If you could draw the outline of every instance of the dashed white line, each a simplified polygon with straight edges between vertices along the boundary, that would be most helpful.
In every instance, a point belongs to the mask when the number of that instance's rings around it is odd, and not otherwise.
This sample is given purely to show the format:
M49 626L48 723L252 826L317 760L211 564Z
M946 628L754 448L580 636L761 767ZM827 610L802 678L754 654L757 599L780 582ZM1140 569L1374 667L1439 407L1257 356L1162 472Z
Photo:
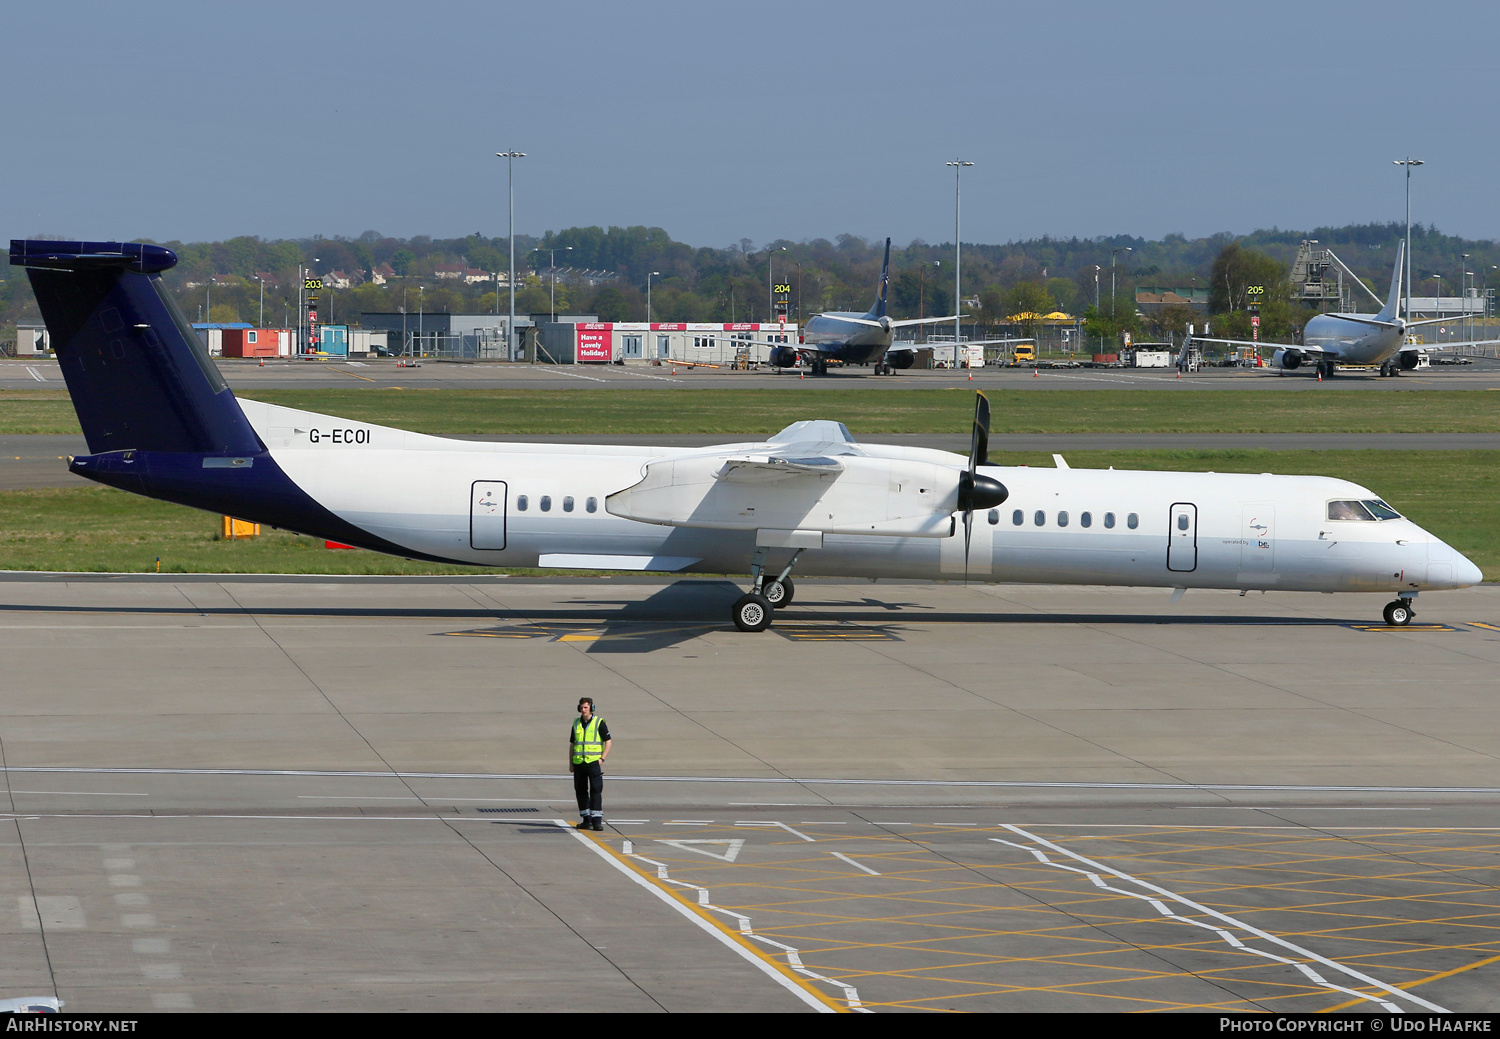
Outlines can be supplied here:
M752 820L753 821L736 821L735 826L760 827L776 827L780 828L804 841L816 843L816 839L793 828L784 822Z

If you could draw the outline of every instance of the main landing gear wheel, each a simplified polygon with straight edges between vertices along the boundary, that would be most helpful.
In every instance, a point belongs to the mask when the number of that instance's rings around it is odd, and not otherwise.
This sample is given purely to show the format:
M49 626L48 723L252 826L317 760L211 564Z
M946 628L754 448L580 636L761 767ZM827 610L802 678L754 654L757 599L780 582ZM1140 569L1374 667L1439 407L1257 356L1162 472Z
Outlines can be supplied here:
M1387 625L1395 627L1407 626L1415 615L1410 603L1404 600L1396 600L1386 605L1383 612L1383 616Z
M795 587L791 579L781 580L771 580L764 583L761 590L761 595L773 609L779 609L790 605L793 600Z
M764 596L749 592L734 603L732 614L734 623L740 631L753 632L764 631L771 623L773 611L771 605Z

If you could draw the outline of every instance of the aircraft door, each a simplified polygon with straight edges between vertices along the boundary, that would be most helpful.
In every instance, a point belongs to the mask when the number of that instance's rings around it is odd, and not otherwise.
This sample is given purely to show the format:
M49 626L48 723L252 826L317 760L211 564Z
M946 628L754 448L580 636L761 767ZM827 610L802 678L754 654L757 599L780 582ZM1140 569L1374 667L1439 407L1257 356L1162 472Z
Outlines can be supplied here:
M503 550L506 546L506 519L507 485L504 481L476 481L472 484L471 497L471 548L478 550Z
M1175 572L1190 572L1196 570L1197 560L1196 529L1197 523L1197 506L1190 503L1174 503L1170 509L1169 542L1167 552L1167 570Z
M1242 507L1241 552L1240 571L1251 573L1267 573L1274 570L1275 520L1275 509L1269 504L1247 504Z

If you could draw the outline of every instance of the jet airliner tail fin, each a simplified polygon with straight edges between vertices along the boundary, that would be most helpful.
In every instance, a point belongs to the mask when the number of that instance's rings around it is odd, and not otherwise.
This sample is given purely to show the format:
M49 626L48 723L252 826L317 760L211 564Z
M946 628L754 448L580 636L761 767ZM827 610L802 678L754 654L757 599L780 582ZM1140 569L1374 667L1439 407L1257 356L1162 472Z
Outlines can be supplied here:
M1382 309L1376 316L1376 320L1383 321L1391 321L1399 317L1401 313L1401 302L1400 295L1405 243L1398 243L1398 252L1394 269L1389 293Z
M884 259L878 289L877 298L871 309L865 316L877 320L886 316L889 279L889 269L891 238L886 238Z
M10 264L26 268L89 448L95 454L126 450L251 455L264 449L199 338L161 284L159 273L177 264L176 254L162 247L137 243L11 240Z

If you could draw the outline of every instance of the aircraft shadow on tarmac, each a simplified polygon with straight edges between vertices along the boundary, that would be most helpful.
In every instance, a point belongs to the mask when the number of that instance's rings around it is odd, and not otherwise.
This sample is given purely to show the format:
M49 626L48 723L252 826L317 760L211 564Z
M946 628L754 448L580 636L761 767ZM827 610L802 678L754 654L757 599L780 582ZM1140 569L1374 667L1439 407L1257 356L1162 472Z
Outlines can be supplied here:
M647 653L677 645L707 634L734 631L729 616L730 606L742 592L741 585L725 580L685 579L666 585L644 599L580 599L545 609L351 607L233 607L0 604L0 613L204 617L258 616L345 619L401 619L490 623L483 627L435 632L438 637L462 636L580 643L588 653ZM1364 621L1330 617L1199 614L1102 613L970 611L944 611L905 599L856 598L816 599L817 584L804 582L795 605L781 612L766 634L792 641L902 641L910 637L911 625L1147 625L1307 627L1348 627Z

